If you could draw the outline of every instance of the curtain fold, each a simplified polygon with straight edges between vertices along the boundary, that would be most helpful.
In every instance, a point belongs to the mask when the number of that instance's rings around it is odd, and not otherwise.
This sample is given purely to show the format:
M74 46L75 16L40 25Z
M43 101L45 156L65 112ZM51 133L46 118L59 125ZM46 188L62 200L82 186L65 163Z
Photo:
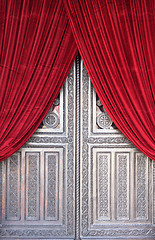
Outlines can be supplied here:
M56 0L52 1L46 0L6 0L2 0L0 6L0 162L14 153L25 143L38 127L52 105L60 90L63 85L72 65L77 53L77 48L72 33L62 0Z
M115 124L134 145L153 160L155 160L155 60L155 32L154 9L154 0L140 0L136 1L132 0L99 0L95 1L85 0L74 1L70 0L64 0L64 4L66 8L72 29L79 51L96 91L106 110Z

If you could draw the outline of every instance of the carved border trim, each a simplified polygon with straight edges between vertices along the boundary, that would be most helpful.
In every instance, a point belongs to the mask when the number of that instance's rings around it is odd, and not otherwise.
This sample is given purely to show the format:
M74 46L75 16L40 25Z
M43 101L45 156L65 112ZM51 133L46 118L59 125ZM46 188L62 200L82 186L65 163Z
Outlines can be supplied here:
M85 67L84 66L83 61L81 65L82 69L82 94L82 103L85 102L85 104L82 104L82 109L81 107L82 115L82 139L82 157L81 161L82 169L82 189L81 194L82 194L81 198L82 202L81 215L81 233L83 236L87 236L88 232L88 143L88 107L87 109L88 103L88 97L89 77Z
M73 200L74 198L74 190L75 186L74 175L74 161L75 163L74 152L75 147L74 144L74 135L75 137L74 128L74 113L73 115L75 105L74 101L75 91L74 85L75 79L74 80L75 70L75 63L74 63L69 74L68 79L68 144L67 163L67 169L66 167L67 175L67 222L67 236L74 236L75 232L75 219L73 218L74 214L74 208L75 208Z
M68 138L66 137L44 137L36 136L32 136L28 141L27 143L38 143L36 144L40 143L38 144L43 143L68 143Z
M131 147L132 143L125 137L100 137L96 138L94 137L90 137L88 141L88 143L94 143L92 144L97 143L97 144L108 143L114 143L121 144L125 143L130 144ZM134 147L135 149L135 146Z
M126 143L124 144L129 144L131 148L132 144L135 149L135 146L125 137L97 137L99 138L95 137L90 137L88 140L89 143L93 143L93 144L95 143L100 144L107 143L122 144ZM32 136L28 141L27 143L35 143L33 144L37 143L38 144L43 143L47 144L48 143L68 143L68 138L66 137L44 137L36 136ZM27 147L28 144L23 145ZM30 145L29 145L30 147L32 146Z

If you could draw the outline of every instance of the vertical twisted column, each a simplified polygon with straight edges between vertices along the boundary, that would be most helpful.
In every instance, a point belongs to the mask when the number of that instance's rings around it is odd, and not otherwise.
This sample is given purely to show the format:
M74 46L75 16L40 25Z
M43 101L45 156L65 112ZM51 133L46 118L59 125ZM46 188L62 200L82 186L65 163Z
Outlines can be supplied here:
M75 194L75 198L76 200L75 205L76 209L75 214L75 227L76 231L75 235L75 239L78 240L80 239L80 55L78 54L76 61L76 94L77 92L76 97L76 151L75 174L75 179L76 183Z

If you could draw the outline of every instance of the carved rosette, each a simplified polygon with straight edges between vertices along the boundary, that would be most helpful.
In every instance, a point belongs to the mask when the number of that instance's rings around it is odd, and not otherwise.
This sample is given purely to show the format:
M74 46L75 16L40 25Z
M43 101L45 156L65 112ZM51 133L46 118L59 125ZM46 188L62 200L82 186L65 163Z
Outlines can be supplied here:
M97 95L96 93L96 106L98 107L99 113L96 118L96 122L97 126L101 129L110 129L113 123L111 119L107 113L100 100Z
M52 106L47 114L43 120L43 121L39 127L40 128L49 128L54 129L58 127L60 123L60 119L59 108L58 106L60 105L60 93L59 95L55 100Z
M53 112L49 112L46 116L43 121L43 124L48 128L56 128L59 124L59 120L60 122L58 115L57 114Z
M106 129L110 128L113 122L112 121L108 115L107 113L100 113L97 117L97 124L100 128L105 129Z

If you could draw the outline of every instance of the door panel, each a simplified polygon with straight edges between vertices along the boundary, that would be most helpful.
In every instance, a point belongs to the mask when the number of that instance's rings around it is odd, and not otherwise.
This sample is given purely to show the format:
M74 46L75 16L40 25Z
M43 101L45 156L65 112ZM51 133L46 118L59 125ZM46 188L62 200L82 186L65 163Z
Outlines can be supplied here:
M81 219L80 229L81 235L81 239L123 239L155 239L155 229L154 225L155 215L155 195L154 191L155 177L155 164L136 148L131 143L116 127L110 119L98 98L92 85L86 70L81 62L81 171L80 175L81 183L81 213L80 211Z
M92 85L87 72L80 57L78 56L62 89L61 92L43 121L36 132L20 150L5 161L0 164L0 239L105 239L155 239L155 164L136 148L131 143L117 128L108 116L97 95Z
M6 212L4 211L2 215L3 223L9 225L14 221L16 221L12 224L18 225L24 222L24 225L33 225L37 224L44 225L52 224L57 225L62 225L62 219L63 213L62 211L64 190L63 187L63 174L64 166L63 159L65 159L65 148L61 147L52 147L50 148L40 148L38 153L35 149L22 149L22 160L21 159L21 154L17 153L10 157L6 163L6 167L4 163L3 169L6 174L3 181L7 183L6 185L3 185L3 199L6 200L2 203L7 205L2 209L6 208Z
M36 132L20 150L5 161L1 163L2 177L2 185L1 217L0 239L74 239L75 235L75 172L75 116L75 93L76 89L75 84L75 64L74 64L60 94L40 126Z

